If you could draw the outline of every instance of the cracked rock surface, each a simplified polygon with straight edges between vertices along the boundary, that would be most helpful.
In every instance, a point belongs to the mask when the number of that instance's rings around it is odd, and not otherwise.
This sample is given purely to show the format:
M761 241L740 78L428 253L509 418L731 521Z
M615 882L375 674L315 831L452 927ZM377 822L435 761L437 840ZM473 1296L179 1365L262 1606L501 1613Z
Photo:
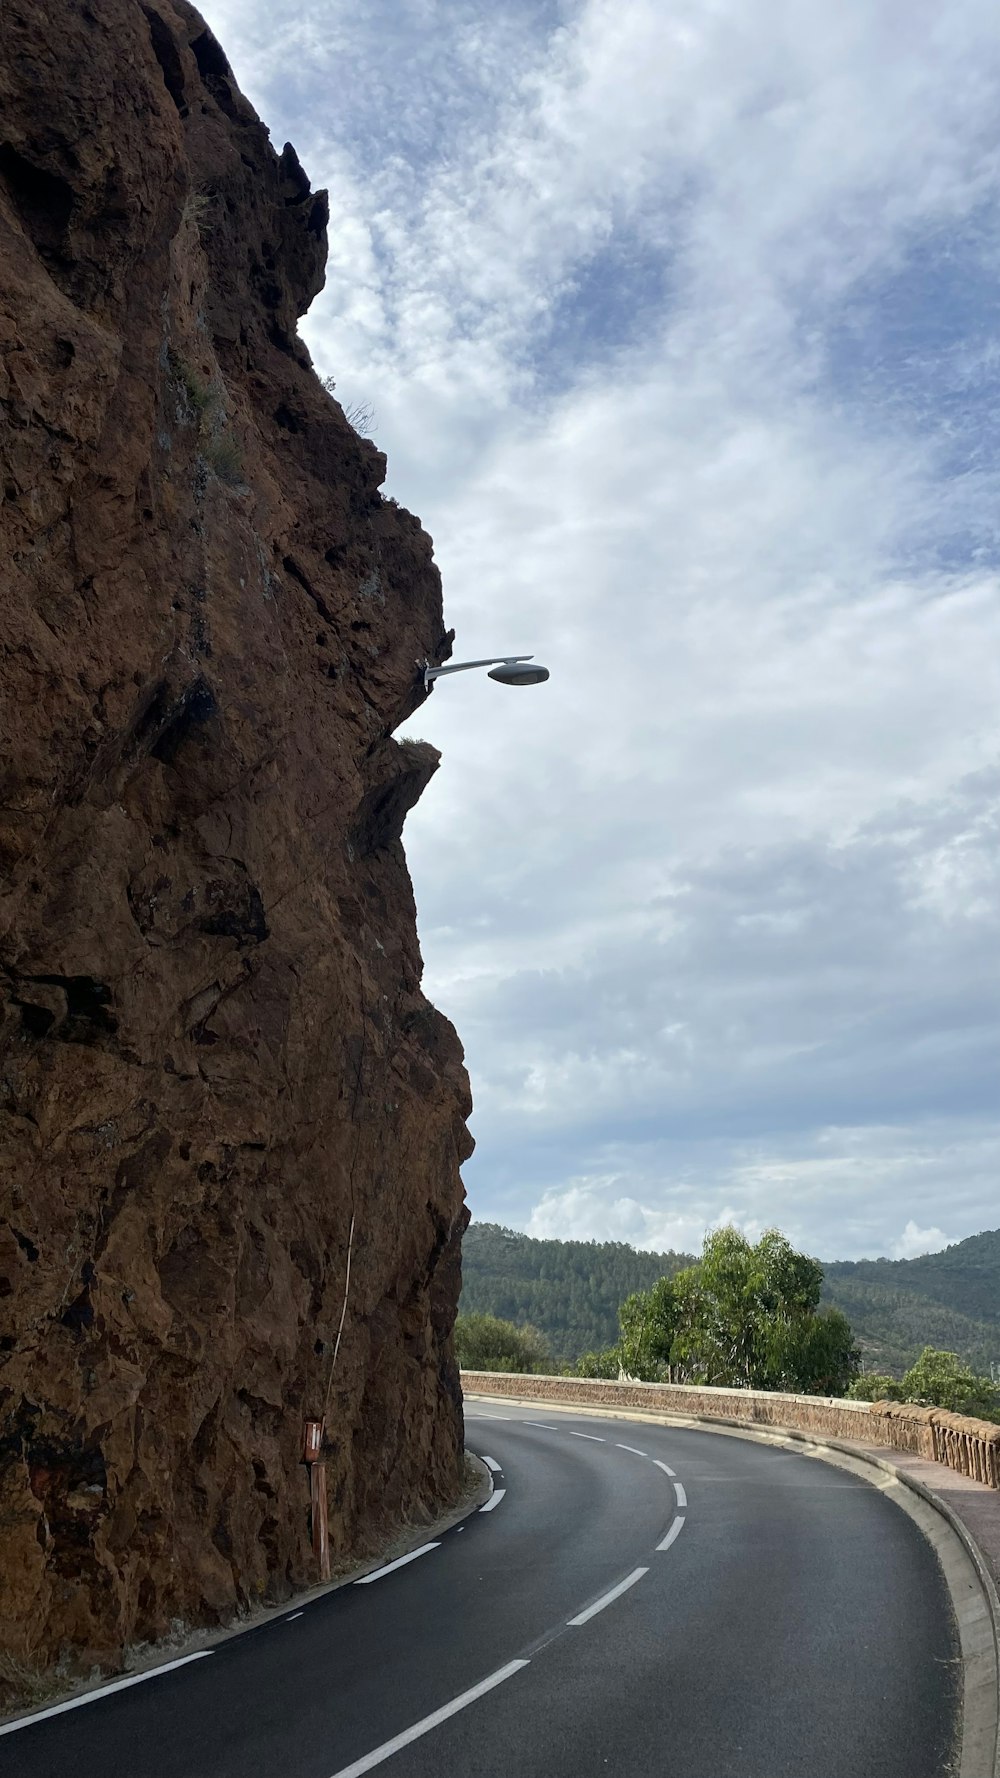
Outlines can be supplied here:
M313 1579L301 1422L323 1414L354 1217L350 1305L328 1400L326 1451L333 1553L362 1551L394 1522L426 1516L461 1490L461 1405L450 1336L459 1288L468 1084L455 1031L423 998L413 899L400 839L403 821L439 762L432 747L389 738L423 698L416 661L449 652L431 543L416 519L379 494L386 463L318 382L295 328L323 281L328 210L288 145L278 156L202 18L182 0L5 0L0 65L0 1653L37 1668L60 1656L115 1666L128 1646L284 1597Z

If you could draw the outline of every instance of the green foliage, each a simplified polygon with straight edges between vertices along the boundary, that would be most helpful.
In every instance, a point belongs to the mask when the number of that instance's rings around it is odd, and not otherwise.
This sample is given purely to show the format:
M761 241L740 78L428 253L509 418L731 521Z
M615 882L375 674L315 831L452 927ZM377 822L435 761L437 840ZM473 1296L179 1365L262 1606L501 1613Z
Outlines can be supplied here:
M579 1377L618 1380L622 1368L617 1345L603 1350L583 1354L574 1367L573 1373Z
M803 1393L836 1396L844 1394L856 1374L860 1359L860 1351L851 1325L840 1310L827 1305L820 1307L799 1325L797 1350L794 1355L788 1353L789 1374L794 1370L796 1391Z
M231 486L243 485L244 473L244 463L242 450L239 443L232 434L224 433L206 444L203 453L206 462L219 481Z
M902 1382L903 1399L943 1407L954 1412L990 1419L1000 1419L1000 1392L989 1377L977 1375L954 1352L934 1349L928 1346L905 1375Z
M169 366L172 376L182 392L190 414L200 421L218 405L219 395L210 383L206 383L179 354L171 351L169 355Z
M831 1395L843 1394L857 1373L859 1356L849 1323L838 1309L819 1306L823 1272L818 1262L796 1251L779 1231L769 1230L755 1246L731 1226L707 1235L701 1260L657 1281L646 1290L633 1292L620 1304L618 1345L585 1354L575 1369L580 1376L616 1376L620 1371L640 1381L664 1380Z
M737 1229L728 1226L706 1236L701 1261L678 1274L672 1282L675 1321L668 1362L674 1378L711 1385L841 1395L857 1372L859 1357L848 1322L838 1310L819 1310L823 1270L817 1261L795 1250L778 1230L767 1231L755 1246Z
M870 1373L858 1377L847 1393L854 1399L907 1401L942 1407L958 1413L1000 1421L1000 1389L986 1376L978 1375L954 1352L926 1346L914 1365L909 1368L901 1381L885 1374Z
M720 1386L841 1395L856 1374L859 1359L850 1326L839 1310L819 1307L823 1271L818 1262L796 1251L778 1230L767 1231L756 1245L730 1226L707 1235L701 1260L657 1282L646 1291L634 1292L620 1305L618 1345L606 1354L588 1354L587 1366L616 1358L626 1374L641 1380L670 1380ZM607 1374L590 1368L580 1374Z
M538 1240L496 1224L473 1222L464 1236L462 1310L489 1313L518 1323L529 1322L541 1330L559 1364L573 1364L585 1353L598 1353L618 1342L618 1307L631 1292L649 1289L662 1276L672 1274L688 1263L688 1256L675 1253L640 1253L624 1243Z
M826 1268L828 1278L840 1278L847 1274L869 1283L875 1283L916 1293L968 1316L989 1319L996 1316L1000 1305L1000 1229L984 1232L948 1247L940 1252L908 1260L891 1261L884 1259L834 1263Z
M660 1277L648 1291L632 1293L622 1304L619 1311L619 1342L616 1351L621 1368L630 1376L642 1380L659 1380L664 1376L679 1329L681 1298L678 1285L668 1277ZM687 1275L682 1272L676 1275L678 1280Z
M849 1399L864 1401L900 1401L905 1399L902 1385L899 1380L884 1373L868 1372L857 1377L847 1389L846 1394Z
M168 355L168 366L178 395L177 416L178 423L196 426L199 441L200 461L220 482L233 487L243 486L244 480L244 461L242 447L233 432L226 427L225 386L221 383L205 382L179 354L171 350Z
M849 1322L867 1365L876 1373L901 1375L916 1361L924 1345L955 1351L979 1375L1000 1364L1000 1230L980 1234L939 1253L908 1261L880 1260L824 1264L821 1305L839 1309ZM618 1343L618 1306L632 1293L648 1291L660 1276L673 1276L692 1263L687 1255L641 1253L622 1243L540 1241L492 1224L473 1224L464 1238L462 1307L532 1323L541 1328L560 1364L575 1363L584 1354L600 1354Z
M706 1236L701 1259L685 1266L682 1255L645 1255L618 1243L540 1242L492 1224L474 1225L465 1238L463 1302L491 1295L518 1316L527 1302L537 1306L540 1325L563 1336L559 1358L563 1363L577 1355L565 1343L566 1332L589 1325L606 1332L609 1285L623 1276L630 1287L619 1295L618 1338L589 1341L575 1362L575 1374L586 1377L661 1379L849 1397L858 1400L911 1400L1000 1421L1000 1389L957 1352L926 1345L901 1381L882 1370L858 1375L859 1350L846 1315L835 1304L821 1303L825 1271L817 1260L796 1251L778 1230L767 1231L755 1245L731 1226ZM476 1311L460 1314L455 1332L459 1360L465 1368L528 1372L554 1369L544 1335L535 1327ZM960 1244L992 1264L993 1235ZM944 1294L968 1270L966 1263L943 1268L947 1282L933 1286ZM921 1265L922 1280L936 1279L932 1267ZM635 1284L635 1271L646 1267L647 1282ZM869 1262L875 1267L919 1262Z
M551 1370L550 1354L541 1333L530 1325L516 1326L510 1322L485 1314L459 1314L455 1326L455 1347L460 1366L464 1369L501 1372L544 1373Z
M938 1253L900 1262L883 1259L825 1264L824 1298L842 1308L852 1322L867 1361L874 1369L900 1374L916 1361L924 1345L953 1350L974 1370L983 1374L1000 1361L1000 1229L977 1234Z

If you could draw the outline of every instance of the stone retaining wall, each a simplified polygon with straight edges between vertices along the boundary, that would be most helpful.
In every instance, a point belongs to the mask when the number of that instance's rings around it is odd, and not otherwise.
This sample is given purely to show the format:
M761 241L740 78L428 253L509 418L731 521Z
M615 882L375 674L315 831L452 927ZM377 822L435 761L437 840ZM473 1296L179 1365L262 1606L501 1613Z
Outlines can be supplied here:
M993 1488L1000 1489L1000 1426L917 1404L886 1402L870 1403L795 1394L653 1383L462 1371L463 1388L477 1394L520 1397L593 1407L606 1406L778 1427L910 1452L947 1465Z

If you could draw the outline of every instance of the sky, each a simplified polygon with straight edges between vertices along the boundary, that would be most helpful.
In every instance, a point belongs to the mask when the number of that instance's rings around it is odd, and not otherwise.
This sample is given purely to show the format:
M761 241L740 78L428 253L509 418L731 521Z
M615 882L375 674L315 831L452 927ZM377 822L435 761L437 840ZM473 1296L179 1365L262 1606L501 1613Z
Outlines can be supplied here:
M406 827L429 995L460 1030L472 1080L477 1151L464 1172L473 1215L536 1234L696 1251L707 1229L730 1220L753 1236L773 1225L820 1258L911 1257L1000 1223L1000 8L982 0L554 0L208 0L204 10L279 149L287 138L332 202L328 278L301 331L343 404L368 404L390 467L385 491L418 514L434 539L457 660L532 650L552 671L546 686L506 689L476 672L443 679L406 729L441 748L443 765Z

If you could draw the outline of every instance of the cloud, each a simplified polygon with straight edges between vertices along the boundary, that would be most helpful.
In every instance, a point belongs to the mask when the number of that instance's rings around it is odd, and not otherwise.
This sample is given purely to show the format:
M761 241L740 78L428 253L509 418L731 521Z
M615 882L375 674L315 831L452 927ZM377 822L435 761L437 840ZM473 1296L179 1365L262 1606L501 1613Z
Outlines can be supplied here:
M948 1245L948 1238L940 1228L934 1227L922 1229L911 1219L906 1225L901 1235L894 1244L892 1257L899 1259L914 1258L924 1254L939 1251Z
M586 1179L572 1182L565 1191L548 1191L534 1209L525 1227L528 1234L537 1238L582 1239L598 1238L624 1241L642 1250L699 1254L705 1237L714 1227L737 1226L753 1241L757 1241L766 1226L754 1217L745 1218L727 1204L713 1213L679 1212L673 1214L647 1206L632 1197L613 1195L620 1182L612 1176L604 1179Z
M988 1223L978 1206L991 1206L1000 1151L1000 1124L969 1131L959 1122L932 1121L915 1132L911 1126L845 1126L732 1140L725 1135L610 1144L596 1157L606 1170L565 1180L545 1177L545 1150L540 1144L531 1154L535 1204L522 1225L534 1236L627 1241L645 1250L699 1252L706 1231L732 1223L756 1241L767 1226L779 1226L795 1244L827 1261L878 1254L905 1258L941 1248L956 1238L955 1223L972 1233ZM951 1233L934 1226L927 1213L947 1201ZM902 1205L914 1209L901 1235L886 1217Z
M996 1219L1000 801L1000 468L996 417L1000 43L988 0L911 7L904 40L887 7L849 0L826 17L770 2L564 0L551 5L318 0L218 1L207 12L278 142L289 135L332 201L330 278L304 330L343 399L373 402L393 492L433 533L460 659L533 648L553 671L545 688L506 692L473 673L442 681L409 726L444 748L444 766L406 827L430 992L465 1038L477 1107L468 1185L475 1214L519 1225L687 1246L727 1213L749 1230L777 1223L826 1258L894 1250L904 1223L966 1235Z

